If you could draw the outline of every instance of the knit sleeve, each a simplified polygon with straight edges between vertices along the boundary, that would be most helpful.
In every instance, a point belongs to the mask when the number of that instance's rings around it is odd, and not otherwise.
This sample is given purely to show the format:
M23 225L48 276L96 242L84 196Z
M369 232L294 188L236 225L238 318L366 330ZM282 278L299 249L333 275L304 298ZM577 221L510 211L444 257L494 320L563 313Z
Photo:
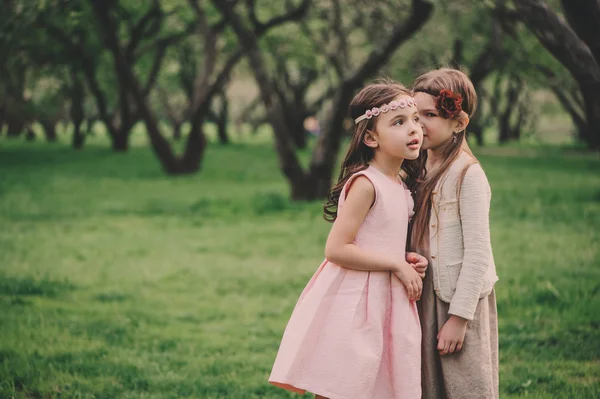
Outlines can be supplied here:
M459 201L464 248L464 254L462 268L457 283L456 290L450 304L449 313L469 320L473 319L480 296L484 281L486 272L493 260L489 224L489 217L491 197L491 190L486 176L480 165L476 163L468 167L461 187Z

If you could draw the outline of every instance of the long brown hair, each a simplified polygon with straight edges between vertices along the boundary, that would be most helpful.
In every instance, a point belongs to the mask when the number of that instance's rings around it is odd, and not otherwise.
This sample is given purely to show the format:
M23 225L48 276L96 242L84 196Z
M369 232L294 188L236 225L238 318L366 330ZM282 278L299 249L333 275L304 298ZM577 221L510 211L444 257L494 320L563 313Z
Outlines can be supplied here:
M432 203L432 197L435 187L454 161L463 151L468 153L473 159L473 163L477 162L468 145L466 138L466 130L453 134L454 138L450 139L439 148L443 160L437 171L430 176L427 175L426 163L427 159L427 150L422 150L417 161L416 173L418 177L416 184L415 213L411 229L411 245L412 249L422 248L425 241L425 234L429 222ZM471 80L461 71L449 68L440 68L428 72L420 76L414 81L412 89L414 93L421 92L437 97L444 88L462 96L462 112L458 117L472 117L477 107L477 96ZM466 171L466 167L460 177L457 190L459 196L462 180Z
M374 149L368 146L363 142L368 130L374 130L378 117L373 117L370 119L365 119L354 125L354 131L349 148L345 156L337 182L330 191L327 199L323 207L325 220L332 222L337 218L338 204L342 189L351 176L356 173L367 168L374 157ZM375 107L379 107L392 101L400 95L411 95L411 93L406 87L399 83L391 80L386 80L371 84L362 89L352 100L349 107L349 112L350 116L353 120L363 115L366 111Z

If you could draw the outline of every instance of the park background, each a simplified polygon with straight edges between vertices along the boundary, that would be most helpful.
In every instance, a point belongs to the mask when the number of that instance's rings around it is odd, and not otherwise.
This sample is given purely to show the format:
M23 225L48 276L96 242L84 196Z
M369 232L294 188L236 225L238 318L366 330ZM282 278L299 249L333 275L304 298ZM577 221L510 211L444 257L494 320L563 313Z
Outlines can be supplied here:
M419 73L442 64L463 69L474 80L481 104L469 128L470 142L488 175L493 192L491 233L498 274L501 398L600 398L600 5L599 1L490 0L486 1L226 0L2 0L0 23L0 398L290 398L295 396L268 385L267 380L285 325L301 290L321 262L329 226L321 217L323 199L332 183L351 128L346 112L350 99L364 85L379 77L392 77L408 85Z

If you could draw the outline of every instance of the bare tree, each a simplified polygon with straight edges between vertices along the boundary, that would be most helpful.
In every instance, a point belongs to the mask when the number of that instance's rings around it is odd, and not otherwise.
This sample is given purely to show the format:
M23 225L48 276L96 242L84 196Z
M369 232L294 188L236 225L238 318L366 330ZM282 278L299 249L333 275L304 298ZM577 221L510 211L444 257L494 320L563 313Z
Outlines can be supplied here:
M217 63L219 53L217 45L217 38L226 25L223 20L211 24L208 20L206 10L194 0L187 0L194 12L198 29L204 41L204 62L194 80L191 110L191 127L182 156L177 156L161 133L156 116L147 103L147 95L126 56L126 52L117 35L113 3L100 2L89 0L94 11L105 45L113 55L116 70L120 80L126 83L129 93L143 120L153 149L166 172L170 174L181 174L197 172L206 146L206 139L203 129L203 125L208 115L213 98L218 94L228 79L233 68L242 57L244 49L238 47L219 69ZM289 21L300 18L303 14L296 9L272 19L259 27L255 33L258 37L270 29Z
M394 51L420 28L430 16L433 6L428 1L412 0L412 9L406 23L396 23L388 35L383 35L382 30L373 43L377 44L367 57L354 68L345 68L345 64L351 64L355 61L345 56L343 49L348 47L341 44L337 52L342 55L342 59L331 56L335 49L328 49L328 54L340 81L336 86L329 119L312 155L309 168L306 172L300 164L290 130L284 118L280 103L277 99L276 90L269 76L265 61L265 57L258 44L256 34L247 27L239 13L225 2L213 0L214 4L231 25L240 42L248 51L249 62L260 90L260 96L266 108L269 121L273 128L280 167L290 184L292 198L298 200L309 200L324 198L329 190L336 160L344 130L344 123L348 106L356 90L360 88L368 78L374 75L389 59ZM344 43L348 32L340 32L335 36L339 43ZM254 1L247 1L248 15L253 16ZM250 18L254 26L258 23L257 18Z
M85 78L90 91L96 101L99 117L106 127L114 150L120 152L127 151L129 144L129 136L132 128L140 119L140 114L131 96L129 82L124 75L115 70L117 94L118 98L117 107L111 109L109 97L99 81L100 50L90 43L90 28L81 24L69 31L46 13L39 13L38 23L67 51L71 65L81 71ZM195 28L195 24L189 24L182 31L165 35L160 35L163 24L169 15L163 12L159 2L155 0L152 5L137 21L128 23L126 27L129 38L122 48L123 61L133 68L144 55L153 54L153 60L146 81L140 87L144 96L148 96L156 83L167 49L189 35ZM128 21L133 17L115 1L108 1L104 4L122 14L126 14ZM84 5L76 4L73 11L81 11ZM117 24L113 23L113 28L117 29Z

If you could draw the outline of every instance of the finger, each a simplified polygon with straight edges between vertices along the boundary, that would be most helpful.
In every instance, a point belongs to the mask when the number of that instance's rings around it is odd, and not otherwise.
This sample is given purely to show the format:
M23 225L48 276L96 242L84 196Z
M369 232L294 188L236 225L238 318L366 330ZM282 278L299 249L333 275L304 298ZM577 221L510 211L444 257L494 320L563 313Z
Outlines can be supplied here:
M413 252L409 252L408 254L407 252L407 261L412 262L410 263L415 263L419 261L420 260L419 255Z
M420 272L419 275L421 278L422 279L424 279L426 274L424 272Z
M457 345L456 350L457 352L462 350L463 345L463 341L459 341Z
M444 340L440 340L441 345L439 343L438 346L438 350L440 355L442 356L446 354L447 342ZM441 348L439 347L441 346Z
M444 349L441 354L442 355L447 355L449 352L450 345L450 341L446 340L445 342Z
M438 343L437 348L440 353L443 351L445 345L445 341L443 339L439 339L439 333L438 335Z
M411 283L408 283L406 287L407 289L409 300L412 300L414 294L413 292L413 288Z
M454 353L456 349L457 343L457 341L451 341L449 346L448 353Z

